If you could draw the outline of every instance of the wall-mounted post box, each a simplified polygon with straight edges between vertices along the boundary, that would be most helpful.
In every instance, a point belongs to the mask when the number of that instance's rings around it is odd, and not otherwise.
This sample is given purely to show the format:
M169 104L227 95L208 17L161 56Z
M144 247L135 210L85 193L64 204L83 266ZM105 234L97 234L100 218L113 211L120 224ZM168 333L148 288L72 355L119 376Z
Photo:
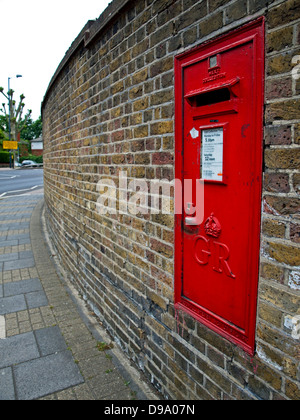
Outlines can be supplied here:
M195 184L202 179L204 183L204 207L201 211L197 206L196 187L190 199L183 193L182 214L176 215L176 264L175 299L177 307L189 313L207 326L240 346L249 353L254 354L255 340L258 279L259 273L262 170L264 75L264 20L260 19L240 29L191 51L176 58L176 177L183 181L189 179ZM199 217L200 211L204 212L204 218Z

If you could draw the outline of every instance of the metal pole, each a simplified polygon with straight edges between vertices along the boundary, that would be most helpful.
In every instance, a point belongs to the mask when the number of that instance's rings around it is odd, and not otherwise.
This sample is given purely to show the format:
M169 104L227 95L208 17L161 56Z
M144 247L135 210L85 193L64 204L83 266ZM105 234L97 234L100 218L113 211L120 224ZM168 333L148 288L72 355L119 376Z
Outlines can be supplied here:
M10 79L11 79L9 76L8 81L8 92L9 108L9 141L11 141L11 104L10 87Z
M9 109L9 141L11 141L11 104L10 87L10 80L11 78L9 76L8 81L8 91ZM9 163L11 169L12 167L12 160L11 151L10 149L9 156Z
M9 109L9 141L11 141L11 100L10 83L11 77L8 77L8 91ZM12 152L10 149L10 168L11 166L14 170L15 164L15 152L13 152L13 160L12 157ZM23 76L18 74L17 76L16 74L16 78L20 78Z

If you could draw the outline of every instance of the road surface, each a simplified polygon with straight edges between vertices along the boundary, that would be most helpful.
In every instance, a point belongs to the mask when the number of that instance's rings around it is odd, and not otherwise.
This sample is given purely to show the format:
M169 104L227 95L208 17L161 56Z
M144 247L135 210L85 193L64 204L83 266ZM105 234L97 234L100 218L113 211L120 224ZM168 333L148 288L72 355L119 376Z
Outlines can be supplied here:
M40 190L43 186L43 169L11 170L0 170L0 199L5 197L26 195L34 191Z

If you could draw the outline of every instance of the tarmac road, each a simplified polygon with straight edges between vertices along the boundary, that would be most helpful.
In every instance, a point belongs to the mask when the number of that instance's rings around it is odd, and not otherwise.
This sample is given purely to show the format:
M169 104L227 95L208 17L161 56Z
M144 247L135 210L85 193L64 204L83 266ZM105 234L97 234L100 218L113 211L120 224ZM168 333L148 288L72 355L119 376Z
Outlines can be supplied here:
M37 190L43 188L43 169L9 170L0 170L0 199L4 197L17 196L27 195L32 192Z

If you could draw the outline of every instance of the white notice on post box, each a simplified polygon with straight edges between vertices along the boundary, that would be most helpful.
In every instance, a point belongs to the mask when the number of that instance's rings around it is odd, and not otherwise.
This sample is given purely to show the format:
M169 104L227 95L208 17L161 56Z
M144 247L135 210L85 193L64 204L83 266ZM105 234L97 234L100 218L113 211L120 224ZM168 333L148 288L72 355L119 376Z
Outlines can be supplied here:
M223 143L224 133L223 128L212 129L202 130L202 151L201 155L202 173L202 177L204 180L219 181L223 182Z

